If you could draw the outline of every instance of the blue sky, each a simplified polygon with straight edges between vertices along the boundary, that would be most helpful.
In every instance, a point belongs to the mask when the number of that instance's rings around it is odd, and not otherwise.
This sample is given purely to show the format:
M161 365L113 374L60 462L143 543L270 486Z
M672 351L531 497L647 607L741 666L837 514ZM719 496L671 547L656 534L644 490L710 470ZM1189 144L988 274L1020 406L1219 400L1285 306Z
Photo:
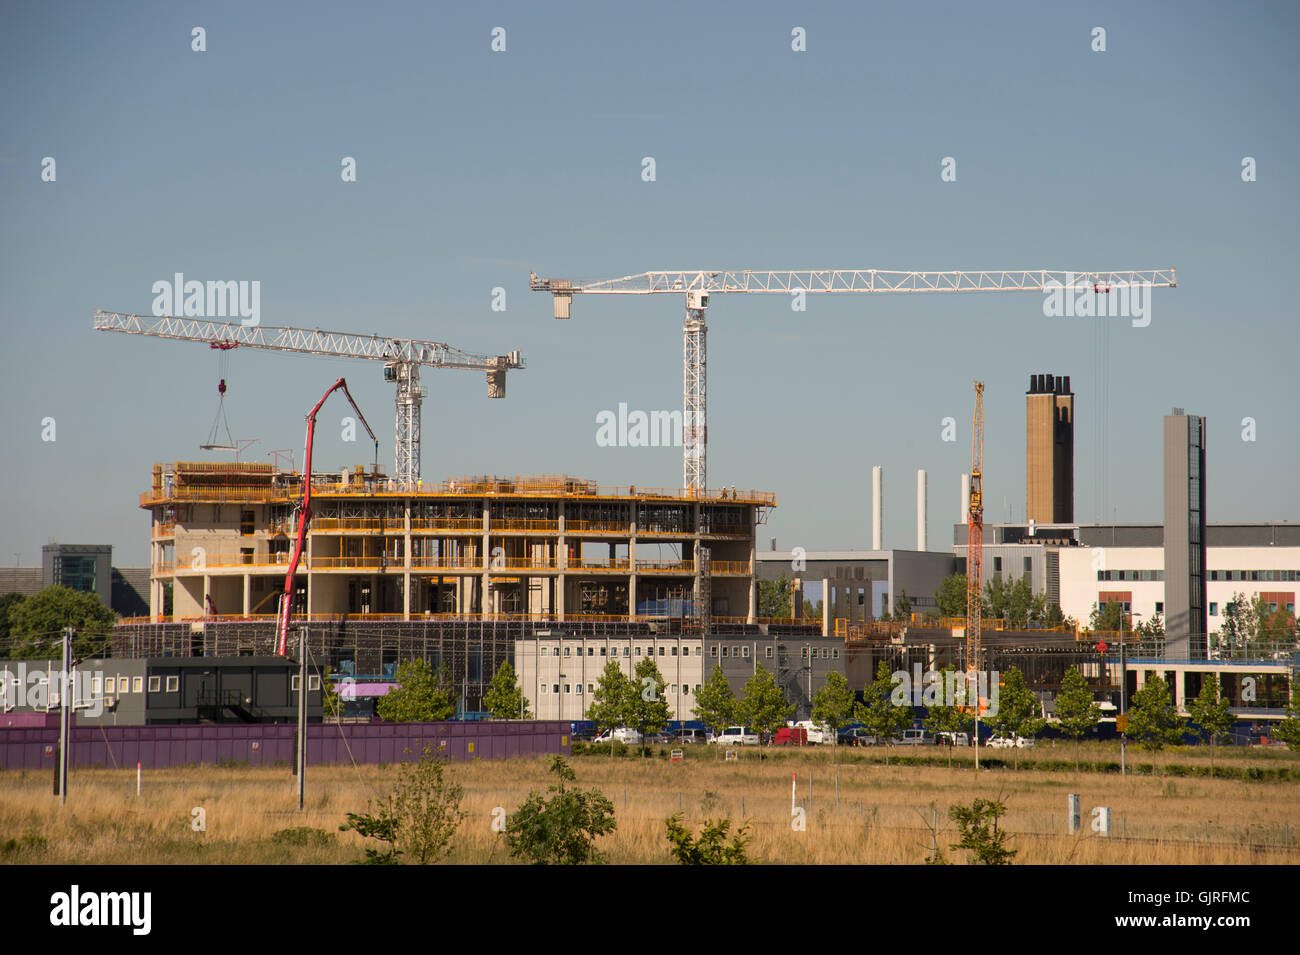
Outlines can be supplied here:
M217 358L203 346L91 332L92 308L149 313L157 279L260 280L262 323L430 338L488 354L521 347L529 368L510 377L506 401L490 401L478 372L426 372L424 476L569 472L608 484L679 485L679 449L597 447L598 411L680 408L682 302L671 296L578 298L570 323L553 321L548 296L527 291L527 273L603 278L664 268L1109 269L1178 267L1179 288L1155 291L1149 328L1114 319L1045 319L1038 294L813 297L800 314L782 296L716 296L709 311L710 483L776 491L781 502L759 539L812 548L870 546L870 467L886 467L886 545L913 547L915 469L929 470L931 547L950 545L961 473L969 467L972 378L986 381L986 519L1018 517L1024 506L1024 394L1031 372L1070 374L1077 395L1076 518L1161 521L1161 418L1173 405L1208 416L1209 520L1300 520L1294 274L1300 216L1295 4L717 4L486 4L461 11L423 4L0 4L0 314L4 330L0 431L7 454L0 562L34 564L45 541L112 543L119 566L147 561L147 515L135 506L155 461L197 460L217 407ZM335 377L346 375L392 469L392 391L375 363L236 351L230 358L226 407L235 437L260 439L248 456L303 444L302 417ZM319 467L367 461L368 449L340 441L341 401L321 417ZM1103 376L1110 404L1104 443L1096 435ZM340 180L341 157L357 158L357 182ZM940 182L940 160L957 159L957 181ZM191 51L192 27L206 29L207 52ZM807 52L791 51L793 27L807 30ZM1241 181L1244 156L1256 158L1257 182ZM1093 27L1105 27L1107 52L1091 51ZM490 310L495 286L507 289L507 311ZM656 182L641 181L644 156L656 158ZM490 50L495 26L506 28L506 52ZM45 156L57 160L57 181L40 179ZM947 416L958 421L956 442L940 440ZM56 441L41 441L43 418L56 419ZM1245 417L1256 419L1256 441L1240 440Z

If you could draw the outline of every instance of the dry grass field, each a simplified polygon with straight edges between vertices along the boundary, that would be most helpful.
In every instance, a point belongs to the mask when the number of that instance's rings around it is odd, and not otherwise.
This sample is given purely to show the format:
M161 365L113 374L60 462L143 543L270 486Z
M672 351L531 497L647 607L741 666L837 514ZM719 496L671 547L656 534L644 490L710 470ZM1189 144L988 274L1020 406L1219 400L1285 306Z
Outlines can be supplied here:
M834 765L828 750L741 753L737 761L724 762L700 746L682 762L579 754L570 760L582 788L600 787L615 805L619 827L599 844L609 863L621 864L670 863L663 820L680 808L689 825L724 816L751 824L750 856L760 862L793 864L922 863L929 855L933 838L948 861L966 862L965 853L948 848L957 839L946 808L982 796L1003 798L1016 864L1300 864L1300 755L1275 751L1221 751L1217 765L1231 770L1290 771L1290 781L1159 774L1162 768L1209 765L1205 749L1150 755L1131 748L1128 763L1156 767L1152 774L1131 775L1073 770L1073 747L1041 748L1020 757L1039 761L1039 768L974 770L966 751L947 769L945 752L931 748L913 754L928 765L901 764L896 752L886 766L883 751L840 751ZM306 810L298 814L293 780L287 768L209 767L148 772L137 798L134 771L73 770L67 807L60 809L47 773L0 771L0 861L11 863L346 863L362 858L363 839L338 829L348 811L365 811L367 800L393 784L394 767L338 767L309 769ZM545 758L454 764L450 773L465 789L466 818L455 840L450 862L474 864L510 863L503 837L492 830L492 809L514 810L531 789L544 790L550 781ZM1090 831L1091 809L1103 804L1113 811L1113 837L1104 839ZM1082 796L1083 833L1066 835L1067 793ZM791 774L795 772L807 829L796 832L791 825ZM1117 747L1084 746L1084 761L1118 760ZM195 806L204 809L206 832L194 832L190 824ZM277 836L300 826L320 830L323 835Z

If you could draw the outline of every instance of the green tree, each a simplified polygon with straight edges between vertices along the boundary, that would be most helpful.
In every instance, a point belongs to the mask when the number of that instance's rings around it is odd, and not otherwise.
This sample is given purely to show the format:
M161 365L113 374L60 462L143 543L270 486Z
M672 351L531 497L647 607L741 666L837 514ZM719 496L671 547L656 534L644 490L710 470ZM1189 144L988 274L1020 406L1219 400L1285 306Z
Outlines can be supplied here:
M747 682L737 705L737 714L740 721L760 734L771 734L778 728L785 725L795 711L795 706L787 701L784 693L776 683L772 673L757 663L754 673Z
M844 675L836 671L830 671L822 687L817 690L812 699L812 718L815 723L828 725L834 734L832 742L837 746L839 730L848 724L852 719L855 696ZM833 747L832 756L833 762L837 753Z
M1214 776L1215 751L1217 740L1229 732L1235 724L1237 718L1231 713L1228 699L1223 696L1217 674L1204 674L1198 695L1189 706L1190 717L1208 737L1211 749L1211 776Z
M630 725L634 719L630 710L633 683L623 672L617 660L611 658L607 662L587 708L587 718L596 722L601 731ZM616 748L611 739L610 748L612 759Z
M654 734L666 726L671 716L671 710L666 698L666 683L654 659L648 655L636 663L633 678L628 687L628 705L629 725L636 727L642 734Z
M894 702L895 681L887 663L882 660L878 665L876 679L863 690L863 701L854 706L854 717L882 742L887 742L889 738L912 726L914 717L910 698ZM886 750L886 764L888 761L888 750Z
M677 813L666 820L667 836L674 859L681 865L747 865L752 863L746 856L745 848L749 840L748 826L741 826L728 843L731 819L713 821L707 820L698 838L693 837L690 831L681 826L681 814Z
M999 693L997 714L990 714L990 721L997 735L1011 737L1034 737L1045 725L1038 699L1028 688L1024 675L1019 668L1014 667L1002 675ZM1015 768L1018 768L1018 746L1013 757Z
M697 692L694 701L694 716L716 735L736 722L736 700L721 665L715 665L709 677Z
M1061 690L1056 695L1054 707L1060 730L1066 735L1074 739L1076 744L1076 770L1079 765L1079 748L1082 737L1096 728L1100 724L1101 712L1085 679L1078 669L1072 666L1064 674Z
M947 666L938 674L941 682L935 703L926 703L927 714L923 722L924 728L937 738L940 733L953 734L969 730L974 724L974 715L966 710L966 681L964 675L958 680L955 667ZM949 734L946 738L949 768L951 768L954 738ZM947 690L950 686L955 688L954 698L948 698Z
M999 800L976 798L969 807L957 805L949 808L949 817L957 823L961 837L960 841L951 845L951 849L965 849L971 852L970 864L1009 865L1018 851L1006 847L1007 832L998 828L998 820L1006 811L1006 805Z
M558 776L558 782L548 787L552 797L548 799L533 791L507 822L506 837L512 857L536 864L558 864L571 865L600 863L604 860L595 847L595 839L616 829L613 803L598 790L584 791L566 785L576 780L574 772L559 755L551 759L550 771Z
M1300 680L1292 679L1290 686L1290 704L1286 709L1287 717L1270 730L1269 737L1286 743L1291 751L1300 753Z
M338 718L342 712L342 702L334 686L332 674L324 673L321 679L322 710L324 716L328 719Z
M1232 599L1224 605L1220 629L1213 635L1218 656L1224 659L1245 659L1257 655L1254 651L1265 627L1265 621L1272 614L1268 606L1258 594L1250 600L1242 593L1234 593Z
M354 830L364 837L376 839L386 846L384 851L366 848L366 864L400 864L399 856L403 855L420 865L432 864L447 854L456 831L467 814L460 807L464 794L463 788L452 779L431 745L426 746L420 759L401 763L395 788L379 800L373 811L363 814L347 813L347 824L340 826L341 830Z
M776 580L759 580L758 585L758 600L757 615L761 618L788 618L792 616L792 582L783 574Z
M893 620L899 622L906 622L910 621L912 610L912 602L906 593L906 589L902 589L894 603L894 608L892 616Z
M1103 608L1096 603L1094 603L1090 616L1089 630L1118 631L1124 618L1123 604L1116 602L1107 602Z
M966 615L967 587L967 576L962 573L956 573L943 578L935 595L935 600L941 617L962 618Z
M492 678L489 689L484 698L484 704L494 719L530 719L531 715L521 687L518 683L515 670L509 661L503 660Z
M449 675L445 667L440 667L436 675L432 671L428 662L423 659L412 659L399 664L396 675L396 686L376 704L376 712L385 722L416 722L449 720L455 713L456 708L448 689Z
M1166 680L1159 676L1153 676L1134 695L1129 708L1127 728L1126 732L1139 740L1144 748L1153 751L1161 750L1167 745L1177 745L1182 739L1183 721L1177 714Z
M23 594L12 592L0 595L0 655L6 654L10 647L10 636L11 630L10 613L13 608L20 604L26 599Z
M74 627L73 656L81 658L103 655L117 614L101 604L95 595L60 586L50 586L23 600L11 604L8 613L10 635L11 657L17 659L39 656L47 657L60 646L63 628Z
M1010 582L997 575L986 583L984 601L990 617L1002 620L1009 624L1023 626L1030 620L1034 602L1034 595L1026 578L1022 576Z

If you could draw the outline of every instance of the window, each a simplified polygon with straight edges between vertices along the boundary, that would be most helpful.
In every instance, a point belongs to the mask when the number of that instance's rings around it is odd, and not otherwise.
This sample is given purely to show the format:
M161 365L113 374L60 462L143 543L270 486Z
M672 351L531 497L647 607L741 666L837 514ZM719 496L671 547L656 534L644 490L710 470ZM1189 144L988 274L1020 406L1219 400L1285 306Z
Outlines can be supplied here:
M564 650L564 654L563 654L566 658L571 656L571 648L565 645Z
M675 657L678 655L678 649L675 645L671 649L671 655Z
M583 684L576 684L576 694L582 695L583 691Z
M587 691L589 694L594 693L594 684L587 684Z
M319 674L309 674L308 688L309 692L321 690L321 682Z
M559 684L553 684L552 687L552 692L557 695L559 694Z
M677 684L671 684L669 693L676 696L677 688Z
M540 691L543 696L547 693L547 685L543 683L540 687Z
M1155 602L1155 611L1158 615L1163 613L1163 602Z
M623 657L627 658L630 654L630 647L625 646L622 653Z
M298 691L300 687L300 679L299 675L294 674L291 679L291 691Z
M690 656L690 647L682 647L682 656Z
M659 648L659 656L664 657L666 648L662 644Z
M100 674L92 674L90 688L91 698L97 697L102 695L102 678Z
M600 656L605 657L607 654L607 648L603 646L600 649Z
M697 696L700 689L700 685L696 684L694 689L695 689Z
M543 658L548 655L548 651L547 647L542 646L540 650L540 654Z
M995 573L998 573L1002 571L1002 558L999 556L995 556L993 560L993 568Z
M1032 557L1026 555L1023 559L1023 573L1027 576L1032 574Z
M137 676L132 678L132 692L138 693L143 692L143 677Z
M179 692L179 675L168 675L166 678L166 692Z
M832 650L832 659L839 659L839 652L838 648Z
M744 646L740 648L741 650L741 657L748 659L750 654L750 649L748 646Z
M725 659L728 655L728 647L724 645L721 648L721 656Z
M589 657L594 656L595 652L595 648L593 647L588 647L588 655Z
M1210 616L1218 616L1218 602L1210 602L1208 612Z
M564 686L564 694L571 694L572 690L571 689L571 684L566 683Z
M769 646L765 650L765 655L767 659L773 659L773 648Z
M710 655L716 658L719 654L719 649L717 645L710 647Z
M106 677L104 684L104 696L112 696L116 694L117 683L115 677Z
M809 647L805 646L801 648L801 659L808 659L809 655Z
M685 696L689 695L690 691L689 685L683 684L682 687L682 695Z

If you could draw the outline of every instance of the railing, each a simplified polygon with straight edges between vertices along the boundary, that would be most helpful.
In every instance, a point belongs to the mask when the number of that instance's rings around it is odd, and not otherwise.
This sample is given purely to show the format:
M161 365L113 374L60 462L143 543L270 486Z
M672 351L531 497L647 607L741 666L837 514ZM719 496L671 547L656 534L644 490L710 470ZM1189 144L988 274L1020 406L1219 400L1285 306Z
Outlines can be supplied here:
M429 556L411 557L410 567L421 569L483 569L483 558L474 556L455 556L441 555Z
M643 560L638 559L637 564L637 573L694 573L694 564L693 560L675 561L665 561Z
M308 570L347 568L364 568L369 569L392 568L403 568L405 564L403 557L389 557L374 555L312 557L309 564Z
M744 524L716 524L706 529L701 529L700 533L704 536L749 536L750 530L749 526Z
M602 486L571 479L551 482L507 478L487 481L447 480L439 483L425 482L402 484L396 481L339 483L313 480L313 494L321 496L407 496L520 497L559 497L584 499L619 498L625 499L644 498L685 501L730 502L761 506L777 506L777 498L774 492L723 489L707 490L629 486ZM140 506L145 507L168 501L295 501L301 497L301 482L299 477L282 486L174 486L169 490L151 490L140 494Z
M506 570L534 569L539 570L560 570L560 562L554 558L498 558L490 561L489 571L494 572Z
M493 518L490 522L491 532L503 531L501 532L520 531L547 533L558 533L559 527L559 520L519 519Z
M605 570L616 571L621 570L625 571L630 570L630 560L626 558L587 558L585 559L569 559L567 566L569 570Z
M313 518L309 526L310 531L383 530L401 534L404 530L404 518L400 517L393 519L365 518Z
M735 561L715 560L710 562L711 573L715 575L747 575L751 573L751 564L747 561Z
M264 567L281 568L288 564L289 554L255 555L206 554L201 557L194 556L158 562L151 566L151 574L184 573L202 573L209 569L238 567L255 568Z
M471 531L482 532L483 524L481 517L474 518L411 518L411 531L422 530L440 530Z
M651 524L639 524L637 530L637 536L660 536L689 537L694 536L694 530L688 527L680 525L664 525L656 522Z
M626 536L630 536L631 529L630 522L581 520L580 519L566 520L565 533L620 533Z
M153 525L152 532L152 537L155 539L171 537L175 536L175 524L174 523L163 523Z

